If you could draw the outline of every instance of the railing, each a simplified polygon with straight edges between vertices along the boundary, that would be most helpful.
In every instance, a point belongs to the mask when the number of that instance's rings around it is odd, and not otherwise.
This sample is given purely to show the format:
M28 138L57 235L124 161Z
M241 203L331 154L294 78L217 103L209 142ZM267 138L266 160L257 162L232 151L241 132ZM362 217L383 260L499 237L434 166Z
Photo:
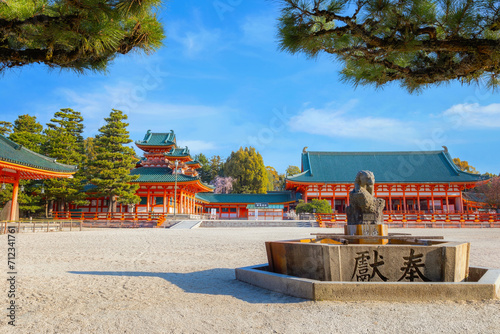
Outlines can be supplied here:
M500 213L436 213L414 212L412 213L388 213L384 215L384 222L391 227L463 227L500 227ZM343 227L346 223L347 219L345 214L326 214L318 213L315 218L321 227Z
M83 220L88 221L92 220L97 221L119 221L117 220L126 221L156 221L162 217L172 218L173 214L165 214L161 212L136 212L138 213L118 212L111 213L103 212L91 212L59 211L53 211L50 220ZM178 221L184 217L188 217L191 219L200 219L203 215L191 214L176 214Z
M53 211L51 218L55 220L67 220L71 219L76 220L106 220L139 221L149 221L156 220L165 214L162 213L148 212L129 213L125 212L116 212L112 213L102 212L90 212L58 211Z
M69 229L69 231L76 230L82 230L83 224L79 221L70 221L66 222L49 220L20 220L15 222L9 221L0 221L0 234L5 234L9 231L13 230L17 233L26 232L46 232L61 231Z
M0 234L6 234L8 230L13 230L17 233L28 232L34 233L39 232L78 231L82 231L83 229L98 228L129 228L152 227L169 227L170 223L166 221L165 217L162 217L154 221L123 221L119 220L89 221L68 219L66 220L46 220L6 221L0 221Z

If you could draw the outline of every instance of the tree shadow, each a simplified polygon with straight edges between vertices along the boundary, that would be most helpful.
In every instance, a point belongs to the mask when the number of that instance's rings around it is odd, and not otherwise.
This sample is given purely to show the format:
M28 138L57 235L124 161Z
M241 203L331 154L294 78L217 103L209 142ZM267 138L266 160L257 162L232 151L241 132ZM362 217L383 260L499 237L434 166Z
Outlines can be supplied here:
M79 275L119 276L140 277L159 277L177 286L186 292L191 293L215 295L226 295L231 296L249 303L262 303L266 304L273 303L299 303L307 300L289 296L261 288L236 280L234 269L220 268L212 269L188 273L172 273L142 272L90 271L69 271L69 273Z

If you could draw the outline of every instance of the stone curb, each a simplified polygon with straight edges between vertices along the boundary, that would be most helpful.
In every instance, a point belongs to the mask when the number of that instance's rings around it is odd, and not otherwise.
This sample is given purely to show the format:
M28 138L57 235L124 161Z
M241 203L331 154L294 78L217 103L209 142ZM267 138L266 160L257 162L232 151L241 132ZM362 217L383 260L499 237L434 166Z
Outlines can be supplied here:
M393 302L424 301L438 301L447 300L451 301L472 300L500 299L500 269L496 269L476 267L469 267L470 277L478 278L478 281L460 282L345 282L320 281L273 273L266 271L268 264L263 264L235 269L236 279L263 288L295 297L314 300L351 301L389 301Z

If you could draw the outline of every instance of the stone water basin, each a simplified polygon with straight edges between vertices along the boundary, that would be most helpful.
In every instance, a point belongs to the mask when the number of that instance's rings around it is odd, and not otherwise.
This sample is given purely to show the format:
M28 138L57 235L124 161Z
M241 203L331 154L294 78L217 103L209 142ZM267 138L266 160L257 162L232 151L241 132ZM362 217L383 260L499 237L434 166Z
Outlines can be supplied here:
M326 237L281 241L266 242L268 264L254 266L236 269L236 279L274 291L297 297L316 300L356 301L363 300L390 301L476 300L500 298L500 269L469 267L469 243L417 239L407 240L389 239L387 244L368 243L356 244L354 240L350 244Z

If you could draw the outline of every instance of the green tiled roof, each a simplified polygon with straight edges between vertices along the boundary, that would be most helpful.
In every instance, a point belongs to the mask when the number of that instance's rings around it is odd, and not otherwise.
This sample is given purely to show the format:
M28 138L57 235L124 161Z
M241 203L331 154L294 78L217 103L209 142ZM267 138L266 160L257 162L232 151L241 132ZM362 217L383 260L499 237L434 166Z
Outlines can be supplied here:
M415 152L310 152L302 153L302 167L303 173L289 177L289 181L308 182L344 183L353 183L357 172L361 170L369 170L373 172L377 183L458 182L475 182L486 178L479 175L460 171L447 151L417 151Z
M165 153L165 156L170 156L177 157L184 156L188 156L190 155L189 150L186 146L185 148L175 148L170 151L171 152Z
M0 160L7 162L34 168L63 173L73 173L77 171L77 166L63 164L57 163L55 159L36 153L8 139L4 136L0 134Z
M142 141L136 141L136 145L137 144L145 146L165 146L176 145L176 138L174 133L172 129L171 132L167 133L153 133L149 129Z
M477 193L469 191L465 191L467 192L463 192L463 198L469 201L481 203L486 204L486 197L484 193Z
M139 177L135 182L175 182L175 174L172 174L172 169L168 168L154 167L141 167L132 170L130 175L139 175ZM177 182L185 182L197 180L199 178L181 174L177 174Z
M294 201L291 192L284 192L264 194L219 194L203 192L204 193L197 193L196 196L198 199L212 203L241 203L245 204L264 203L281 203Z

